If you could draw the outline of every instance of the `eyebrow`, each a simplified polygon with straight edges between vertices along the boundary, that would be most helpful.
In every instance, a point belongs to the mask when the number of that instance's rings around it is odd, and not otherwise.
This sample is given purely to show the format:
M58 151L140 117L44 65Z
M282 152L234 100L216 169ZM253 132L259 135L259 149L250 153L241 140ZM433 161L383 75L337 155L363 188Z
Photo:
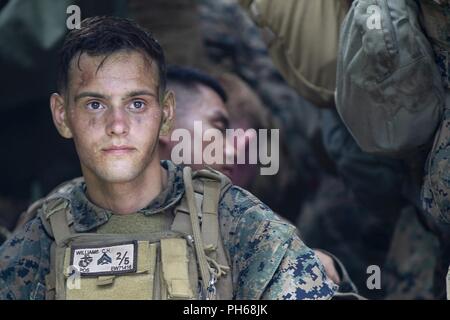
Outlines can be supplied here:
M156 94L150 91L146 90L135 90L137 91L132 91L128 93L125 97L125 99L131 98L131 97L147 95L156 98Z
M96 92L91 92L87 91L89 92L83 92L75 96L74 99L75 102L80 99L85 97L96 98L107 100L111 98L110 96L101 94ZM121 99L125 100L133 97L147 95L147 96L151 96L156 98L156 94L150 91L146 90L135 90L137 91L132 91L126 94L124 98Z
M82 98L89 97L97 98L102 99L107 99L110 97L94 92L82 92L74 97L74 101L76 102L78 100Z

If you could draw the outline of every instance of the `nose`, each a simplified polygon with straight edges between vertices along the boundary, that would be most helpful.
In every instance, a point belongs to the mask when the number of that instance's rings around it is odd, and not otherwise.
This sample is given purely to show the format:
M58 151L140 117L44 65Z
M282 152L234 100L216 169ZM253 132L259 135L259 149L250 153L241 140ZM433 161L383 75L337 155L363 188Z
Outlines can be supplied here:
M120 136L128 134L129 130L129 120L125 111L119 108L111 108L109 112L107 121L106 132L109 136Z

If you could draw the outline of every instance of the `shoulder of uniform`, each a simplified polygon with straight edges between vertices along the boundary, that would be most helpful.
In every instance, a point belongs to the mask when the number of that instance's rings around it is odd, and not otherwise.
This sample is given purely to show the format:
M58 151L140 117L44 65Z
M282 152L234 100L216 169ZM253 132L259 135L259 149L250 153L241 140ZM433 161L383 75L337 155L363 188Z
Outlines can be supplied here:
M54 212L57 208L70 201L70 195L74 187L79 185L85 180L81 177L79 177L62 183L52 190L47 196L36 201L31 204L20 216L17 224L15 230L17 229L36 217L37 217L39 210L42 209L46 213L45 215L47 216L49 212Z
M237 186L232 186L224 196L221 203L221 217L230 219L227 223L230 227L231 231L236 234L245 234L252 236L259 232L263 234L270 234L286 240L290 238L294 234L296 229L291 223L280 216L269 207L248 191Z
M64 197L71 193L74 187L78 186L85 181L83 177L78 177L73 179L62 183L52 190L45 199L47 200L56 197Z
M263 202L249 191L233 184L227 191L222 199L222 201L231 205L238 208L238 211L245 211L249 209L256 210L259 212L264 212L268 213L273 214L273 211Z
M220 188L221 192L220 193L221 197L229 188L233 186L231 180L227 176L220 172L214 169L207 167L207 168L193 172L192 176L193 180L194 187L194 191L203 193L204 180L209 180L216 181L220 183Z

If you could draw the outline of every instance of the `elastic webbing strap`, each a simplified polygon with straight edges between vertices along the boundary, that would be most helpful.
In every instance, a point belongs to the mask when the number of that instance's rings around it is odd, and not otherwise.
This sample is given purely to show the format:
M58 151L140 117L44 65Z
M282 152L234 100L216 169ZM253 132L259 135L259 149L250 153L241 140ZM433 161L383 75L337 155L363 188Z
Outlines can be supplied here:
M213 251L217 250L220 233L219 227L218 210L218 206L220 194L220 181L206 180L205 178L204 183L203 209L202 228L201 227L205 248L210 246Z
M66 214L68 213L66 211L69 204L66 200L58 200L52 201L45 206L44 210L46 219L48 219L50 222L52 233L56 243L59 247L63 246L65 242L72 234L69 227Z
M195 247L196 251L201 275L202 279L202 284L205 294L208 292L208 286L211 280L211 276L209 271L209 267L204 250L197 210L196 205L194 192L192 180L192 172L190 167L186 166L183 170L183 177L185 186L186 198L191 220L192 227Z

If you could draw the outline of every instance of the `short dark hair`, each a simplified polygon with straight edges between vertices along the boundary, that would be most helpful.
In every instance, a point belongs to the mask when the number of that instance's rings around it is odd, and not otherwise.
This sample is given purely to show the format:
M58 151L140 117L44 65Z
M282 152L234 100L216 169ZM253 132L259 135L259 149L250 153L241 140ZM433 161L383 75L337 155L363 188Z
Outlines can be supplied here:
M170 65L167 69L167 82L170 84L174 83L189 88L193 88L199 84L203 85L211 89L218 94L225 104L227 100L227 95L221 84L214 78L203 72L199 70L194 68L175 65Z
M79 58L83 52L94 56L103 55L108 55L123 50L134 50L141 51L157 63L159 79L159 92L163 94L166 84L166 67L164 53L158 41L148 32L131 20L123 18L106 16L98 16L84 19L81 23L80 29L73 29L67 35L59 53L58 89L61 93L67 87L68 81L68 72L70 63L77 54Z

